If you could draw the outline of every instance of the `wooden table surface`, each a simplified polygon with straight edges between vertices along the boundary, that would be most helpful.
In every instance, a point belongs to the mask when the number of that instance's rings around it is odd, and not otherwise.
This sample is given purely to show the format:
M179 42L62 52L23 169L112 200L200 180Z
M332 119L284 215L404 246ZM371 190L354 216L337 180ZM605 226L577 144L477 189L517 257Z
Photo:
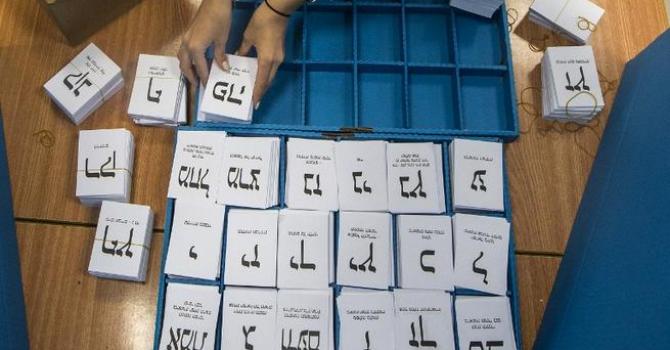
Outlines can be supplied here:
M126 111L138 54L143 53L174 55L180 44L180 38L197 8L199 0L146 0L90 38L123 69L126 86L78 127L63 116L42 90L42 84L87 44L70 47L43 9L33 0L5 0L0 3L0 101L3 111L11 180L30 337L32 349L81 348L148 349L152 345L166 193L171 163L173 132L168 129L137 127L129 120ZM528 21L526 15L532 0L507 0L521 130L519 139L505 148L511 187L524 348L531 349L573 221L625 62L632 58L669 26L662 0L597 0L607 11L592 39L607 105L604 113L590 125L580 128L544 122L538 114L541 107L539 64L545 47L571 44L567 40ZM135 135L136 149L132 202L151 205L156 214L155 232L146 284L97 279L86 273L98 211L81 206L75 196L75 179L77 134L79 129L114 128L128 128Z

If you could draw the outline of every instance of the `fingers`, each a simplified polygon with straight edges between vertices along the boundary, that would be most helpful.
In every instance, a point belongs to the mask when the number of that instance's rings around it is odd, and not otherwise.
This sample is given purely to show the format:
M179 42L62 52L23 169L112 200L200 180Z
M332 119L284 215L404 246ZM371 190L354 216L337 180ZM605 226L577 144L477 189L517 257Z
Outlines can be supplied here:
M196 86L197 82L192 66L192 63L190 55L186 49L183 46L178 53L178 58L180 62L180 67L181 71L187 79L192 86Z
M229 26L227 26L224 32L220 34L219 39L214 42L214 58L216 62L222 70L227 71L231 70L225 52L225 51L229 30Z
M236 53L238 55L244 56L248 55L248 54L250 50L253 45L252 42L251 42L245 38L243 38L242 42Z
M208 78L209 71L207 61L205 55L205 51L192 55L193 64L197 73L200 78L202 85L206 85Z
M272 61L264 58L259 58L258 68L256 80L253 93L253 102L256 109L259 103L261 98L269 85L269 81L272 68Z

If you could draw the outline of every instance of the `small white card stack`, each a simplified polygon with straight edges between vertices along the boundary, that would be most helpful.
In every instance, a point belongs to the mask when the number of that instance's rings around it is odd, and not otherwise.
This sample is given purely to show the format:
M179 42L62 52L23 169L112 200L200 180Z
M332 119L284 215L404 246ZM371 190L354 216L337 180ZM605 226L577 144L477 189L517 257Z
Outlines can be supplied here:
M275 335L275 346L267 349L305 349L334 350L334 315L332 290L279 290L277 296L277 321Z
M333 211L338 210L338 189L335 156L335 142L330 140L316 140L292 138L287 141L287 165L285 189L285 201L288 207L294 209Z
M572 47L551 47L546 50L541 65L542 71L543 117L547 119L567 122L588 123L604 109L604 101L593 51L591 46L574 46Z
M263 209L276 206L278 202L279 153L280 143L279 137L229 137L225 139L223 150L222 170L217 201L220 204Z
M555 31L564 33L581 45L586 44L589 40L591 34L595 31L600 20L604 13L604 10L589 0L535 0L530 8L529 15L530 20L542 26Z
M226 138L226 133L222 131L178 131L168 192L168 198L191 201L205 201L214 203L216 196L216 185L220 177L221 162L223 155L223 145Z
M342 141L335 143L335 153L340 210L355 211L375 211L379 212L388 211L388 200L386 158L387 141Z
M503 181L503 148L502 143L462 139L454 139L449 146L452 175L452 184L453 204L455 209L468 209L504 212Z
M85 206L99 206L105 200L124 202L130 201L134 155L134 136L126 129L101 129L99 130L83 130L79 132L78 155L78 161L76 179L76 195Z
M232 349L278 349L274 344L277 308L277 291L272 289L227 287L223 294L223 309L221 342L226 345L221 348Z
M121 203L108 201L103 201L100 212L90 262L88 268L90 274L99 277L143 282L145 280L153 227L153 213L148 206Z
M226 258L224 278L224 283L228 285L270 287L276 287L277 255L277 236L278 210L262 210L230 209L227 218Z
M510 225L505 218L460 214L456 214L453 219L455 262L455 286L498 295L505 295L507 291L507 275L509 247Z
M44 88L49 96L75 124L79 124L84 120L104 102L121 89L124 82L120 67L117 65L96 46L92 42L71 61L54 76L44 84Z
M500 8L504 1L502 0L450 0L450 6L458 8L468 12L476 14L483 17L492 18L493 14Z
M340 212L339 219L339 236L337 270L337 284L342 285L365 288L386 289L393 285L394 277L392 243L392 214L384 213L350 212Z
M437 214L445 212L444 183L443 172L442 149L440 145L432 143L389 143L387 147L387 162L389 209L391 213L432 213Z
M228 72L221 70L217 64L212 64L210 73L200 108L205 115L206 121L240 123L251 123L254 107L252 103L253 90L256 78L257 70L257 58L228 55L228 62L231 68Z
M398 281L400 287L405 288L454 291L453 251L452 246L452 225L450 216L432 215L399 215L396 222L398 235Z
M334 217L332 212L304 211L285 209L279 211L278 230L277 276L277 288L306 289L326 289L334 279Z
M190 285L175 283L168 283L166 291L163 321L160 342L160 349L185 349L214 350L215 346L217 319L218 319L221 296L218 290L218 286Z
M507 350L516 350L516 347L510 303L508 297L457 296L455 299L455 309L459 346L460 349L470 349L475 350L484 349Z
M165 268L165 273L170 275L190 277L211 280L216 280L220 274L221 250L222 244L224 215L225 209L218 205L204 201L176 200L169 246Z
M455 349L452 314L451 295L445 292L433 291L422 291L402 289L394 289L396 319L395 334L396 350L407 350L429 348L440 350L451 350Z
M393 293L385 291L366 291L344 290L337 298L337 306L340 324L339 331L339 349L395 349L395 338L389 334L394 330L395 317Z
M176 126L186 123L187 91L183 77L179 67L179 60L175 57L140 54L138 61L135 79L128 109L128 113L135 123L147 125L166 126Z

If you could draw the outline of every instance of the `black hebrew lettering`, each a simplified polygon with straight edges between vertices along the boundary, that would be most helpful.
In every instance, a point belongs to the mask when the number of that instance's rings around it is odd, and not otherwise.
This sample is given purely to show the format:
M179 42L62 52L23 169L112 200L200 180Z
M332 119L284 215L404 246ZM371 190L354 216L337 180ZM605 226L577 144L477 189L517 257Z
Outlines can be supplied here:
M113 155L112 157L108 157L107 161L101 165L100 170L100 176L103 177L115 177L115 172L113 171L108 172L104 171L104 169L111 161L112 165L112 170L116 170L116 164L115 166L116 157L116 153L117 152L113 151Z
M373 242L370 242L369 247L369 255L367 259L360 264L358 264L358 265L353 262L354 258L352 257L349 262L349 266L351 270L364 272L367 270L373 273L377 272L376 271L376 267L373 264ZM366 267L367 264L367 269Z
M316 264L314 263L305 263L304 259L305 253L304 244L304 240L301 240L300 245L301 255L300 260L300 264L294 262L295 256L290 257L290 267L297 270L300 269L306 269L315 270L316 268Z
M481 259L482 259L484 255L484 251L481 251L479 256L473 261L472 268L473 272L484 275L483 276L483 282L484 284L488 284L487 277L487 269L481 268L477 266L477 262Z
M205 190L205 194L206 198L209 198L209 191L210 187L208 183L205 183L205 180L209 172L209 169L204 169L204 174L202 168L198 168L198 175L196 180L194 181L196 167L181 166L178 176L178 185L187 188L192 188L196 189ZM183 172L187 173L185 177L182 177Z
M256 326L251 325L247 330L246 326L243 326L242 329L243 334L245 338L245 350L252 350L254 349L253 345L249 343L248 338L250 333L252 333L256 331Z
M580 72L581 80L574 85L572 85L569 72L565 73L567 84L565 87L566 90L571 91L590 91L590 86L586 85L586 83L583 68L581 65L579 68Z
M469 344L469 350L477 350L475 349L484 350L490 350L497 347L503 347L505 342L497 340L499 341L487 341L486 343L486 347L485 349L484 342L480 341L471 341Z
M311 195L315 195L322 196L322 191L320 188L320 174L306 174L308 173L304 174L304 193L311 196ZM316 188L314 189L309 188L308 184L308 180L312 180L310 179L315 179L316 181Z
M371 350L370 343L369 331L366 330L364 337L366 346L365 347L363 350Z
M213 97L218 100L225 102L230 102L241 106L242 102L241 96L244 95L246 86L242 86L238 95L237 96L241 98L233 97L235 93L235 83L230 84L226 82L217 82L214 87L213 92ZM230 90L228 91L227 89L230 85ZM226 99L226 94L228 96Z
M257 243L254 247L254 260L252 261L247 261L246 259L246 255L248 254L243 254L241 258L241 265L247 267L251 267L260 268L261 264L258 260L258 245Z
M486 170L476 170L473 174L473 178L470 186L472 190L477 191L478 189L486 193L487 189L487 188L484 181L483 176L485 176L487 172ZM476 180L479 180L479 186L475 185Z
M405 176L399 177L400 184L401 190L401 196L405 198L417 198L419 197L426 198L427 194L423 191L423 187L421 170L418 170L417 173L418 182L416 187L410 192L406 192L404 187L404 183L410 181L410 176ZM418 195L416 194L418 190Z
M282 329L281 348L283 350L298 350L298 349L297 345L296 347L291 346L292 342L292 329L289 329L288 334L288 345L285 345L284 338L284 333L285 329L283 327Z
M149 81L149 84L147 92L147 100L150 102L158 103L160 102L160 98L162 94L162 90L156 90L155 92L155 96L152 96L153 90L152 92L152 87L153 77L151 77Z
M86 78L90 72L86 72L85 74L80 73L76 74L70 74L65 77L63 81L64 85L70 90L72 90L76 98L80 94L79 90L85 85L90 87L93 84ZM70 81L71 78L80 78L76 82L72 83Z
M420 253L420 266L422 270L426 272L435 273L436 271L435 267L433 266L426 265L424 262L424 257L429 256L434 256L436 251L432 250L425 250Z
M204 349L204 345L208 334L207 332L203 332L200 341L200 346L197 346L198 342L198 331L194 331L189 329L183 329L177 328L175 332L170 326L170 342L167 346L167 350L200 350Z
M416 341L415 323L411 321L410 329L411 327L412 339L408 341L410 346L419 348L428 347L437 348L437 342L432 340L425 340L424 335L423 323L422 314L419 317L419 325L420 341Z
M102 249L102 253L104 254L115 255L115 252L118 245L118 240L115 240L111 241L112 247L113 248L108 248L107 245L107 238L109 227L109 225L106 225L103 237Z
M361 194L365 192L366 193L370 193L372 192L372 188L368 186L367 185L367 180L364 180L362 185L364 186L362 188L357 186L357 178L362 177L363 173L359 171L360 172L353 172L352 171L354 192L357 193Z
M227 178L227 183L229 188L238 188L248 190L252 190L259 191L260 187L258 183L258 177L261 173L261 169L251 169L250 173L251 177L251 183L243 183L243 175L244 171L243 168L230 167L228 171ZM235 176L231 179L231 175Z
M197 261L198 255L194 250L195 246L191 246L189 250L189 257Z
M134 228L131 228L128 241L127 241L125 245L124 245L116 251L116 255L123 256L124 254L123 250L125 249L125 256L132 258L133 254L130 250L132 243Z
M93 172L89 171L88 162L89 164L89 160L87 157L85 160L85 176L89 178L94 178L92 177L99 178L100 176L99 172Z

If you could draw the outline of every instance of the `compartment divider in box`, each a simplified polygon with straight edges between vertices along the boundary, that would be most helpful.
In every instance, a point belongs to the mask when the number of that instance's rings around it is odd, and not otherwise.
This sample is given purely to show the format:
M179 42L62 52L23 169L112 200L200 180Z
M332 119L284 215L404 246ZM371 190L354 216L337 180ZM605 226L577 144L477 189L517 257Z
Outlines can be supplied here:
M408 61L407 28L407 18L406 9L404 5L401 10L402 38L402 50L403 72L403 117L402 128L409 128L410 126L409 83ZM402 0L403 6L406 0Z
M360 58L359 45L359 31L360 29L358 24L359 18L358 8L354 3L352 7L353 16L352 25L353 29L352 31L353 67L353 77L352 81L353 97L353 127L357 127L360 125L359 106L359 94L358 83L359 79L358 74L358 62Z

